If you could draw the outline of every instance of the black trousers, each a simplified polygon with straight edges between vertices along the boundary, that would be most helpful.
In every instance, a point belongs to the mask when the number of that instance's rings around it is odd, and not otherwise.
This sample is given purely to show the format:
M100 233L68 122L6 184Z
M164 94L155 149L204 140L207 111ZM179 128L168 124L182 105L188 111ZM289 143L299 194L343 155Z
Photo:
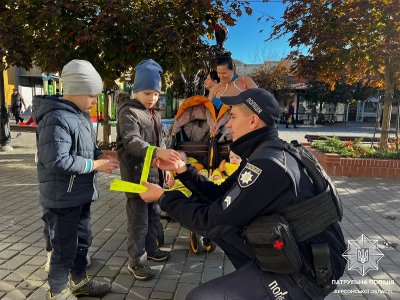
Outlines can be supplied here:
M52 251L51 242L50 243L49 229L47 223L44 223L43 234L43 236L45 240L45 245L46 243L45 248L47 252L48 252Z
M43 208L43 213L42 218L48 228L49 238L52 250L48 280L51 293L58 293L67 287L68 277L69 273L75 282L82 280L86 275L86 268L87 262L86 258L89 246L91 245L92 239L90 208L90 202L81 206L68 208Z
M257 266L255 262L249 262L239 269L231 273L210 281L192 290L187 296L186 300L207 300L211 299L216 300L256 300L277 299L308 300L310 299L289 275L270 273L264 272Z
M23 119L23 118L20 117L21 111L21 107L17 107L12 110L14 111L12 111L16 121L16 124L21 121L22 123Z
M256 258L249 246L244 243L241 233L239 231L223 235L223 237L214 239L228 257L237 271L210 281L192 290L187 297L188 300L199 300L214 299L212 300L247 299L290 299L303 300L307 299L320 300L324 299L324 292L310 279L300 274L292 275L263 272L256 263Z

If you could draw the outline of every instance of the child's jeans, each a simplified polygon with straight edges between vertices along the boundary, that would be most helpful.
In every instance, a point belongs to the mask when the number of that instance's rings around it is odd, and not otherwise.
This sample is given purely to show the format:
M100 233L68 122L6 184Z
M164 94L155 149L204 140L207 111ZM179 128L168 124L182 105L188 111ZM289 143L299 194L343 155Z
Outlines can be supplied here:
M127 248L130 262L143 259L145 252L152 254L158 249L156 238L157 238L160 219L160 209L157 203L146 203L139 197L133 197L131 198L127 198L126 208L127 214Z
M43 208L42 220L47 224L52 251L48 279L50 290L53 294L60 292L67 287L69 273L75 282L82 280L86 275L86 267L87 263L86 258L87 252L92 240L90 209L91 202L81 206L68 208Z

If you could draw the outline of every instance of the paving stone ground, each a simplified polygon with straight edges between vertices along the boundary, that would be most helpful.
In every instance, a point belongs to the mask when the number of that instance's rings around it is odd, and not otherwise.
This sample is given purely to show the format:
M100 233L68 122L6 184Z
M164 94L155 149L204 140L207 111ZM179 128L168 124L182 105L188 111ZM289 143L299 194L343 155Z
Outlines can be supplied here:
M147 282L135 281L127 269L125 199L122 193L109 192L109 184L115 178L119 178L119 173L109 175L101 174L99 183L100 199L92 205L93 243L90 249L92 263L87 272L98 279L112 282L112 291L101 299L184 299L190 290L202 283L233 271L233 266L219 248L211 254L194 255L189 249L188 230L176 223L163 220L165 231L165 245L163 249L172 251L171 257L167 263L149 263L157 273L156 278ZM43 269L46 258L46 253L42 236L43 224L40 218L41 210L37 200L38 189L34 159L35 145L35 134L27 132L12 132L14 152L0 152L0 299L45 299L47 273ZM397 180L375 178L335 177L334 180L342 197L344 206L344 216L342 224L346 240L358 239L363 234L371 240L377 240L377 244L384 256L379 262L378 270L369 271L364 277L354 270L348 270L344 276L336 294L329 295L326 299L400 299L400 190ZM372 136L373 130L370 124L364 125L350 124L349 126L307 127L296 129L281 129L281 137L287 140L297 139L301 141L306 133L353 135Z

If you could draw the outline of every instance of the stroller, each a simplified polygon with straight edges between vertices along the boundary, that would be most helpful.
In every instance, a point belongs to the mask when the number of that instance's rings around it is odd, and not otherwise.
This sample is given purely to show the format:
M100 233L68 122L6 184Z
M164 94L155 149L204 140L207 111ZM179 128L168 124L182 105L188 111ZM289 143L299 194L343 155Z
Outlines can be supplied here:
M228 146L231 140L230 131L225 125L229 121L230 115L230 108L224 104L217 114L214 106L210 100L203 96L192 96L185 100L179 108L175 118L174 124L172 128L171 134L175 139L176 149L184 151L187 155L195 158L206 167L209 176L211 175L213 168L219 164L222 158L228 157Z
M224 104L217 113L212 102L207 98L203 96L192 96L185 100L179 108L174 120L174 124L172 128L171 133L175 140L175 148L186 153L187 157L191 157L197 160L207 171L208 177L219 164L222 159L227 159L229 150L228 146L231 139L230 134L230 130L224 125L229 121L230 115L230 108ZM193 253L198 254L202 251L209 253L215 250L216 244L212 241L193 232L190 232L189 237L190 247ZM204 201L200 199L192 199L193 200Z

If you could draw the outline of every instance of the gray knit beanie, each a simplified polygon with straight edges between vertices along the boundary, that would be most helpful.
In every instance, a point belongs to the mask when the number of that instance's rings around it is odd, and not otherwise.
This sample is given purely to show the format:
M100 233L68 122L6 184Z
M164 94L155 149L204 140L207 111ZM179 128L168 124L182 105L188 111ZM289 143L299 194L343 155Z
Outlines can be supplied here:
M101 93L103 89L103 83L101 78L99 74L92 65L91 63L85 60L80 60L74 59L64 66L62 71L61 78L63 86L63 95L97 95Z
M145 90L154 90L160 93L161 89L161 74L163 71L161 67L158 63L151 59L147 59L142 61L136 66L136 70L133 88L133 92L137 92Z

